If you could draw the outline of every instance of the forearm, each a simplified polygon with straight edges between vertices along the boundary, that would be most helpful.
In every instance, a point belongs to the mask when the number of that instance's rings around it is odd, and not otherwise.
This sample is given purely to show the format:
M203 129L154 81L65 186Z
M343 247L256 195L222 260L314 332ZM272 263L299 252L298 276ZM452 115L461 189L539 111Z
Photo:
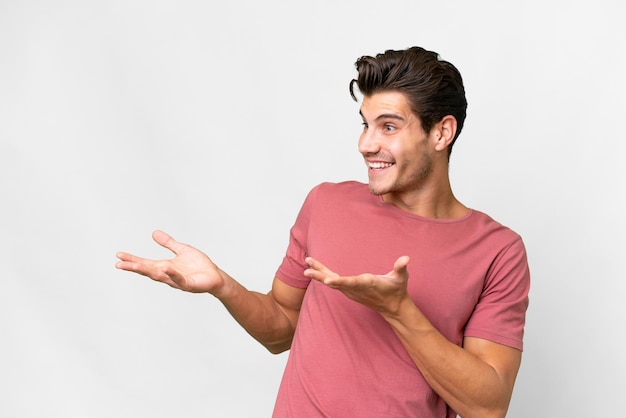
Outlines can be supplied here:
M300 308L305 290L289 286L281 281L275 279L270 293L266 295L249 291L213 263L208 256L190 245L178 242L162 231L154 231L153 238L157 243L173 252L177 256L168 260L151 260L120 251L116 254L119 260L116 264L117 268L137 273L180 290L196 293L209 293L218 298L247 332L260 342L273 353L281 352L290 348Z
M294 313L287 310L278 303L271 292L264 294L248 290L242 285L222 271L221 273L224 277L224 284L219 291L213 293L219 299L237 322L254 338L271 352L277 354L290 348L295 329L295 322Z
M510 400L517 367L513 376L507 375L476 355L446 339L411 301L406 301L399 310L397 314L385 316L403 345L427 381L449 406L464 418L481 417L504 417Z

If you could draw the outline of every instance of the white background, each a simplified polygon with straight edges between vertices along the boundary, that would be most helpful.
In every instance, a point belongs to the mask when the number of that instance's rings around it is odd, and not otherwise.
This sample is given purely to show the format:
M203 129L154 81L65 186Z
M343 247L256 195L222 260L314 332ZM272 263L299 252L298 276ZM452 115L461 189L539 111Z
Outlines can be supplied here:
M626 313L624 259L625 208L624 129L626 82L623 18L618 1L571 2L525 1L512 5L494 1L240 1L224 2L156 0L66 1L0 0L0 417L269 417L287 354L272 356L248 336L212 296L188 294L114 268L116 250L154 257L170 256L149 239L157 227L206 251L214 261L252 290L267 291L287 245L288 231L309 188L322 181L365 180L365 168L355 147L360 129L358 106L348 95L348 83L355 75L353 63L359 56L418 45L438 52L457 66L464 76L469 104L467 124L452 154L451 176L455 193L465 204L488 213L525 237L533 279L523 362L508 417L614 417L622 411L626 368L622 345Z

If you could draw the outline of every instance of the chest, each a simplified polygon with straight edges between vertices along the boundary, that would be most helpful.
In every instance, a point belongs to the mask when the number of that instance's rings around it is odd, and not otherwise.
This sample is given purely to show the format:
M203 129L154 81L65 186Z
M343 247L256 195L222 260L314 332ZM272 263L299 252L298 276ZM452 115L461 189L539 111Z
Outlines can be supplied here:
M375 211L364 212L347 208L343 211L317 212L312 221L307 240L309 255L321 261L332 270L341 275L355 275L363 273L384 274L391 270L394 262L399 256L408 255L411 259L408 268L409 274L408 291L415 303L437 328L452 341L460 344L463 327L471 315L481 295L490 260L482 254L475 235L471 230L455 225L421 222L413 219L391 218Z

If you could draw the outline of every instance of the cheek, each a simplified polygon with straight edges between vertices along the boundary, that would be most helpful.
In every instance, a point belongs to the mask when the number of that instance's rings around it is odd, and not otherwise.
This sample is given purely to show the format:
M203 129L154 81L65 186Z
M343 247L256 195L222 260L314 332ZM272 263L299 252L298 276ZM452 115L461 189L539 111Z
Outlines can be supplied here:
M405 166L422 165L426 156L427 158L427 148L421 144L417 144L413 142L403 141L390 144L389 151L394 157L398 165L403 167Z
M387 143L385 148L389 153L393 155L396 160L411 159L416 152L415 147L401 140L394 140Z

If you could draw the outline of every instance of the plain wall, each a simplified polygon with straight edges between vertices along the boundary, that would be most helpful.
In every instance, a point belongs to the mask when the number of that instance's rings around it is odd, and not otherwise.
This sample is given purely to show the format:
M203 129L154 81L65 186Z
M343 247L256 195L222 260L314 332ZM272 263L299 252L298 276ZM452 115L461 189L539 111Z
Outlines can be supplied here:
M188 294L114 268L116 250L157 258L170 255L151 241L150 233L158 228L205 251L219 265L252 290L267 291L288 243L288 231L308 190L321 181L366 180L365 167L355 147L360 129L359 105L349 98L348 83L355 76L354 62L359 56L418 45L438 52L463 72L469 104L468 120L451 158L451 180L458 198L467 205L486 212L524 236L533 277L523 360L508 417L611 417L621 412L626 368L622 347L625 313L624 242L625 183L623 123L626 94L623 15L617 1L436 2L412 1L193 1L57 1L0 1L0 364L0 417L269 417L287 355L272 356L242 330L212 296Z

